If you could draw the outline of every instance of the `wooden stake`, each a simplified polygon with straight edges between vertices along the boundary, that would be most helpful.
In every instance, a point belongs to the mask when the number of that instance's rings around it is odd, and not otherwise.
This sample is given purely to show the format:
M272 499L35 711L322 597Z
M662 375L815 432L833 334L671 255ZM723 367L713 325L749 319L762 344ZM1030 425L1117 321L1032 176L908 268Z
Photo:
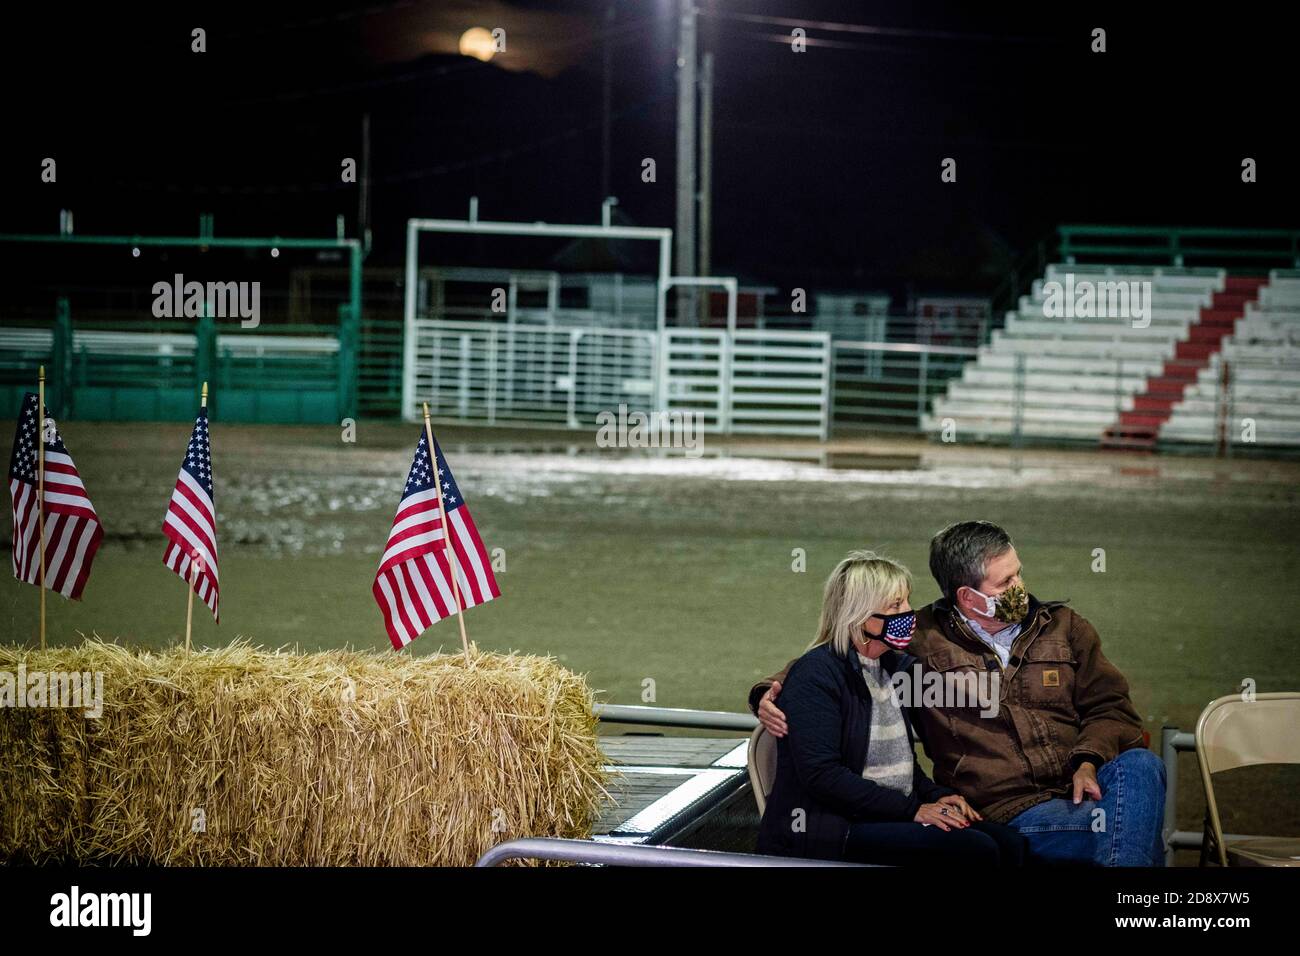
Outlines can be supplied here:
M45 405L44 401L45 387L45 370L43 365L39 367L38 406L38 529L40 612L40 627L39 642L41 651L46 649L46 563L44 529L44 514L46 503L44 491L45 463Z
M455 598L461 639L467 664L471 663L466 629L463 614L463 604L458 582L459 566L452 539L452 529L447 518L437 461L436 448L432 434L428 407L427 403L423 403L424 423L437 494L441 522L444 532L452 580L452 587Z

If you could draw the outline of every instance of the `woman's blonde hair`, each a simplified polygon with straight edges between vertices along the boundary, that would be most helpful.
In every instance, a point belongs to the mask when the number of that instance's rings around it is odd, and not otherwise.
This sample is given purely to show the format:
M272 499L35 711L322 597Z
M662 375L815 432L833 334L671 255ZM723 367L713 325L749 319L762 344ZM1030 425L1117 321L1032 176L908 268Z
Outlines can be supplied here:
M817 636L808 648L829 642L839 656L846 657L852 645L852 640L872 614L880 612L900 596L909 597L913 582L909 570L899 563L866 550L857 550L849 553L835 568L826 582Z

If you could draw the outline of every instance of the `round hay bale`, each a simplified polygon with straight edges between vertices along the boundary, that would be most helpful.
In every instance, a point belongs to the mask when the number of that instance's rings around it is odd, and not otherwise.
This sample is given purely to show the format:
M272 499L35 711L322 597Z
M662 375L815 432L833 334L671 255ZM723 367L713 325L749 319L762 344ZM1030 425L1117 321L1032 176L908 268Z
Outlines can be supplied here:
M96 640L44 652L0 645L0 674L53 674L103 675L102 717L88 718L89 698L79 708L0 706L0 859L36 862L118 862L162 865L385 866L470 865L493 844L523 836L588 837L607 792L591 692L584 679L545 657L483 653L415 657L391 652L271 652L242 643L216 650L139 652Z

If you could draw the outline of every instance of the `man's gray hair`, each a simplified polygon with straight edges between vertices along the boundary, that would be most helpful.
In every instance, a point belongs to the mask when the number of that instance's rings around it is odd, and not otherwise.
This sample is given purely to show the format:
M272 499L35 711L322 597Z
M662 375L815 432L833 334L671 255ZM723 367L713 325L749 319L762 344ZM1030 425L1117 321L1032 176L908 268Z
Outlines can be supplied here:
M929 564L932 575L949 602L955 604L957 591L964 586L978 589L985 576L988 562L1013 547L1011 538L1005 530L991 522L978 520L954 523L942 529L931 539Z

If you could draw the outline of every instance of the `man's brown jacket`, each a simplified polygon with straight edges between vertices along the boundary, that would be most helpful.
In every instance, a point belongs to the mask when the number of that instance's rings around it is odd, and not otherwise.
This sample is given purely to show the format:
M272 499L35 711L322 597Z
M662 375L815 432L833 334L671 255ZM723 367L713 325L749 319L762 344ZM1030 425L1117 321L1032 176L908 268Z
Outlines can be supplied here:
M943 599L918 611L914 637L906 652L918 656L926 684L938 681L929 674L952 675L967 683L982 672L998 675L998 707L991 717L971 694L963 707L948 697L934 707L931 700L915 699L910 712L933 765L933 780L960 792L988 819L1004 823L1030 807L1054 797L1070 796L1073 772L1084 759L1099 766L1124 750L1144 746L1141 721L1130 700L1127 680L1102 653L1098 635L1088 621L1061 602L1038 602L1031 594L1028 615L1011 649L1008 666L1003 669L996 655ZM784 680L793 660L781 672L754 685L748 698L754 712L773 680Z

